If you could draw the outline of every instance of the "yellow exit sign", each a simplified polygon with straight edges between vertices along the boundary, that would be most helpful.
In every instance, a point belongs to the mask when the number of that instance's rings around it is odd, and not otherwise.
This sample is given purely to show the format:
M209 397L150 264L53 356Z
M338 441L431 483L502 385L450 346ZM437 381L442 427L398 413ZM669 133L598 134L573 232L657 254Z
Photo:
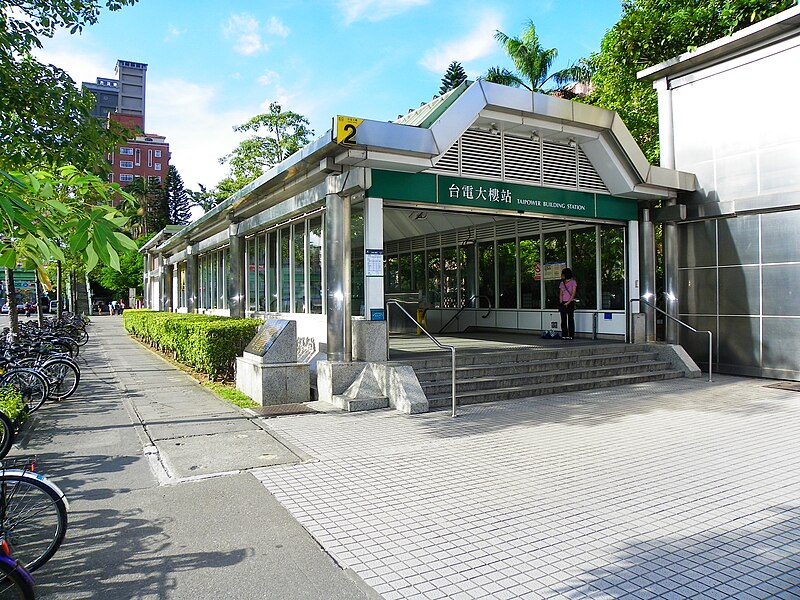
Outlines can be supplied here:
M357 129L364 120L359 118L344 116L336 116L336 143L343 145L355 145L357 141L356 137L357 133Z

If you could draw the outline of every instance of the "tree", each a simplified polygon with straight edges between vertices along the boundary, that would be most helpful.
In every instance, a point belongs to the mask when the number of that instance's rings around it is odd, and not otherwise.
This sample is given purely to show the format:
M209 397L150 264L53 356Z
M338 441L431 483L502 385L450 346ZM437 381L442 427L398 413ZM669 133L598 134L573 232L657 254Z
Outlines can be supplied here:
M467 75L461 64L457 60L450 63L444 76L441 81L441 86L438 93L441 95L457 87L462 83L467 80Z
M559 85L580 81L588 81L591 75L588 64L580 63L550 74L551 66L558 53L555 48L549 49L542 48L533 21L529 20L521 37L511 37L497 30L494 38L504 49L514 64L516 72L500 67L491 67L484 77L484 80L514 87L521 87L537 92L545 91L545 84L551 80Z
M137 250L126 250L120 257L120 269L116 270L106 266L97 266L90 274L90 279L99 284L115 297L127 297L130 288L141 290L143 283L143 256L138 250L156 234L154 233L147 236L140 237L136 241Z
M167 201L167 223L177 225L186 225L191 221L190 202L190 193L185 189L183 181L177 169L174 165L169 165L165 186Z
M199 207L207 212L224 200L214 189L209 190L203 184L198 184L199 188L199 191L188 190L189 200L189 205Z
M32 58L31 51L41 47L40 37L51 37L58 28L68 28L72 34L81 31L83 27L97 21L101 5L98 0L77 0L69 2L51 2L44 0L6 0L0 13L0 107L0 147L4 148L0 160L0 167L8 171L37 167L50 168L74 163L83 169L99 170L107 167L104 162L105 154L121 141L120 128L108 129L89 114L94 100L78 91L74 82L64 71L52 65L45 65ZM134 4L137 0L107 0L104 5L111 10Z
M655 164L659 159L657 97L651 82L636 80L637 72L730 34L797 4L796 0L624 0L621 20L604 36L600 52L591 56L588 62L593 70L592 82L595 90L585 101L616 111L622 118L650 161Z
M128 200L120 205L129 217L130 221L130 232L135 239L161 230L168 223L168 207L167 196L164 186L154 177L144 178L138 176L124 188L129 195Z
M128 198L117 184L109 184L98 176L84 173L71 166L65 166L52 173L44 171L10 173L0 172L0 267L6 268L6 277L19 264L28 269L36 269L40 277L46 280L44 265L51 261L65 261L68 255L76 256L90 271L99 261L116 269L120 269L119 252L137 247L121 230L129 220L112 206L109 199L115 194ZM9 303L10 314L15 311L15 304ZM15 319L12 317L12 331L16 333Z
M263 174L265 170L277 164L307 144L314 133L309 127L309 122L305 117L290 111L283 111L280 104L272 102L267 113L257 115L245 123L234 127L234 131L243 132L251 131L255 133L240 143L231 153L219 159L221 164L229 163L231 169L230 174L217 186L224 194L231 195ZM265 130L266 135L256 135L261 130Z

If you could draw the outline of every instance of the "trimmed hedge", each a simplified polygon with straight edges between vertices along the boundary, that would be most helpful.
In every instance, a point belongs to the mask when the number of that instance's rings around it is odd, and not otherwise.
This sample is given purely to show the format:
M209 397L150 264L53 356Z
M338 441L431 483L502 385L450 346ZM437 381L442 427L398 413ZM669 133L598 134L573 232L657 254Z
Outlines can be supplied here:
M244 319L198 314L184 314L154 311L145 309L126 309L123 314L123 324L127 331L136 338L164 352L171 354L175 360L209 376L214 379L233 377L236 357L242 355L244 349L257 332L263 321L258 319Z

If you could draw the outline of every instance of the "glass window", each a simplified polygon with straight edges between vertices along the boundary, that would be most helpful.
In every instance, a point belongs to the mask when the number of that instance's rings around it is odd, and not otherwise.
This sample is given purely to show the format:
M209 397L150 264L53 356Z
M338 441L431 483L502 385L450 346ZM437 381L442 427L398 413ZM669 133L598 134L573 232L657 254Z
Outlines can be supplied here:
M154 150L154 155L156 158L160 158L161 156L161 150Z
M186 266L184 262L179 266L178 275L179 297L179 307L186 307Z
M570 231L571 267L578 285L576 296L577 301L576 308L581 309L597 310L597 304L596 227Z
M441 308L441 274L440 249L431 249L426 252L427 262L427 301L432 308Z
M424 299L425 283L425 257L424 252L420 251L412 253L412 290L420 294L420 299Z
M267 279L268 287L265 292L269 299L267 309L271 312L278 312L278 291L279 287L278 282L278 272L277 232L273 231L266 235L267 245L266 252L268 268ZM262 295L260 302L264 301L265 297Z
M280 312L291 312L291 282L290 259L290 244L291 240L290 231L290 227L279 230L280 238Z
M132 156L134 154L132 148L125 147L121 147L119 150L119 154L122 155L128 155Z
M120 160L119 164L120 168L133 168L133 162L128 160Z
M602 226L600 242L601 252L601 308L608 310L625 310L625 231L624 227Z
M159 171L160 171L162 166L161 163L154 163L153 168L154 166L154 170Z
M542 277L540 243L540 235L520 239L519 244L521 302L520 307L524 309L536 309L541 308L541 285Z
M552 309L558 309L559 305L558 295L559 291L560 273L563 267L562 264L566 266L567 253L566 248L566 231L548 233L544 235L543 250L545 267L543 270L543 275L545 279L545 308ZM554 266L551 270L546 267L548 263Z
M354 316L364 316L366 313L365 306L364 283L364 213L363 202L359 202L351 206L351 311Z
M293 234L294 240L293 244L294 260L293 268L294 282L294 312L302 313L306 312L305 273L305 229L306 221L293 224Z
M218 285L217 302L218 308L227 308L227 279L226 275L229 258L229 248L225 248L218 253L217 260Z
M517 244L515 239L498 240L497 249L498 277L498 287L499 295L498 308L517 308Z
M137 147L135 150L135 161L136 165L140 165L141 161L141 150Z
M256 302L259 311L266 311L266 296L267 292L266 287L266 253L267 249L265 243L266 235L257 235L257 255L256 259L258 267L256 273L256 287L257 291Z
M256 273L257 269L256 260L256 238L251 238L246 241L246 253L247 277L246 281L247 289L247 310L252 311L257 310L256 297Z
M323 310L323 301L322 256L323 254L322 219L318 217L311 220L309 224L308 246L309 278L309 288L310 312L314 314L322 314Z
M392 293L400 291L399 278L399 265L398 267L399 260L397 256L393 255L387 255L384 262L385 282L386 292Z
M211 308L217 308L216 300L218 295L217 261L216 253L207 256L208 269L209 291L208 306Z
M412 282L412 257L410 253L403 253L398 258L397 266L398 284L398 291L407 292L413 291Z
M478 244L478 274L479 282L480 306L485 307L488 303L490 307L496 308L495 293L495 275L494 252L494 242L482 242Z
M457 247L443 248L442 255L443 270L442 283L443 288L442 303L442 308L454 308L459 307L459 293L460 283L458 277L458 260Z
M134 180L134 176L131 174L120 174L119 178L120 182L131 182Z

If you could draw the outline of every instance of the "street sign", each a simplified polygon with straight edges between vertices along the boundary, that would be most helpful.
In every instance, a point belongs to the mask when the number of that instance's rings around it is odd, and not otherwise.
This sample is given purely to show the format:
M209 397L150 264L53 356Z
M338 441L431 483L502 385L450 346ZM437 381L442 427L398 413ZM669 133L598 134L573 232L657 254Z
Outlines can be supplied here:
M358 126L365 120L359 118L343 116L340 115L336 117L336 143L351 146L357 143L356 135Z

